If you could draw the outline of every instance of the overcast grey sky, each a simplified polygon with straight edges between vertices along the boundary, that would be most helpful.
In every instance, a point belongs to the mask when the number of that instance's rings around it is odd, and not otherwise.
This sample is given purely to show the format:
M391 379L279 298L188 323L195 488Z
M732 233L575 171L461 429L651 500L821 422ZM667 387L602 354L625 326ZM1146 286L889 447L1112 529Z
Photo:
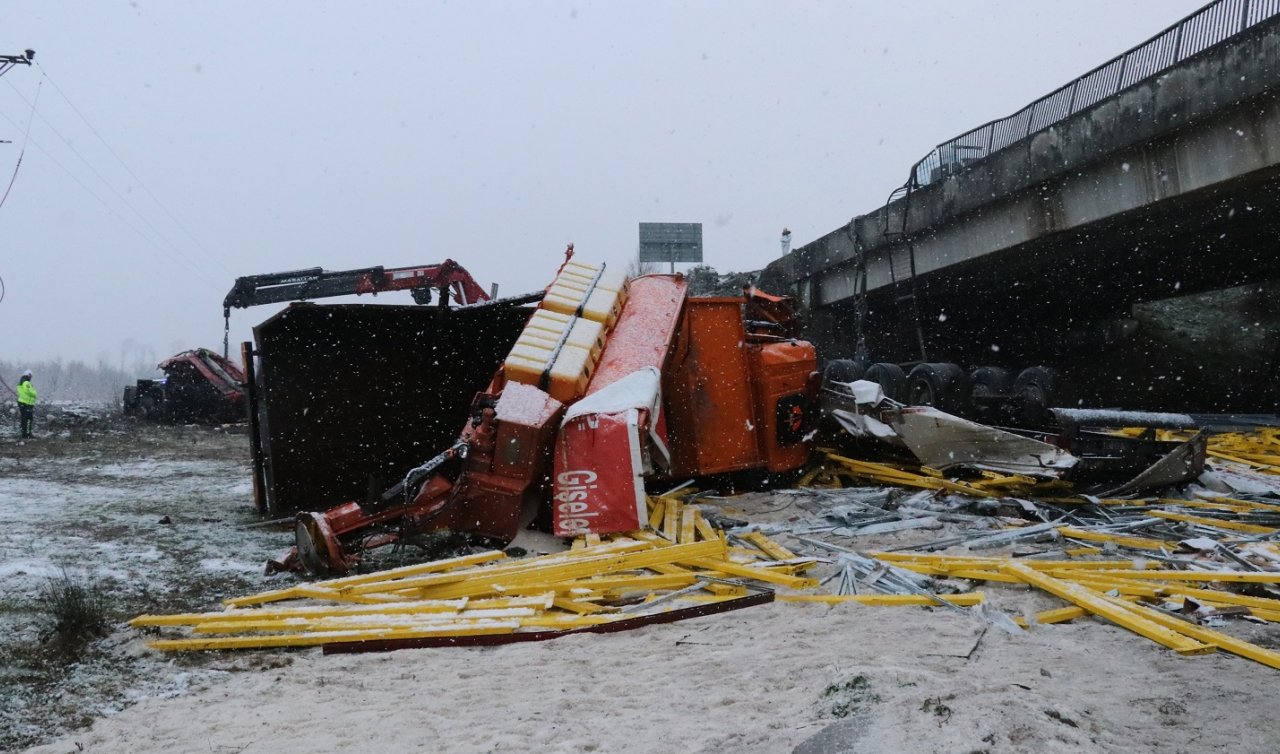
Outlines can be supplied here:
M703 222L707 263L723 271L760 268L779 253L778 234L785 224L800 245L877 206L934 144L1022 106L1173 23L1203 4L1199 0L890 2L421 2L42 0L5 6L0 54L35 48L39 67L15 68L0 81L0 147L0 184L7 183L24 141L33 98L39 95L21 170L0 215L0 355L9 360L56 357L117 363L128 340L153 348L158 357L193 346L221 347L221 300L236 276L314 266L332 269L459 260L480 281L514 295L547 284L570 241L581 260L625 265L634 254L639 221ZM233 345L278 307L261 307L233 313ZM404 293L378 301L409 303Z

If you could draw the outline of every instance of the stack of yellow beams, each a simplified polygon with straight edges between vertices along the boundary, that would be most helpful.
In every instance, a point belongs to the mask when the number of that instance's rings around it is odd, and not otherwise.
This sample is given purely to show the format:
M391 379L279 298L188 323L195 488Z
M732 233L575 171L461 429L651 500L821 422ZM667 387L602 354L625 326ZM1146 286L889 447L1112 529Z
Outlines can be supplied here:
M1211 435L1208 441L1207 451L1210 458L1237 463L1263 473L1280 474L1280 428L1261 428L1250 432L1230 432ZM1194 432L1182 430L1155 430L1156 439L1168 441L1189 439ZM1148 431L1141 428L1128 428L1117 433L1129 436L1138 436Z
M228 600L224 611L176 615L142 615L130 622L134 627L187 628L191 635L155 640L149 645L160 650L195 650L303 646L382 640L568 630L636 616L644 607L627 607L669 595L696 602L729 600L747 594L747 580L800 590L816 587L816 580L801 575L815 560L800 558L757 531L733 547L695 509L674 498L660 498L652 504L655 528L617 536L580 538L567 552L519 559L494 551L366 574L304 584Z
M1052 623L1094 614L1183 654L1200 654L1222 649L1280 670L1280 653L1252 644L1173 616L1145 603L1189 598L1206 607L1245 607L1257 618L1280 623L1280 600L1249 596L1203 587L1216 583L1280 584L1280 572L1166 570L1156 562L1137 569L1132 561L1018 560L1005 557L953 556L904 552L875 553L875 556L894 565L920 573L987 581L1018 583L1038 588L1070 602L1071 606L1038 614L1035 622Z

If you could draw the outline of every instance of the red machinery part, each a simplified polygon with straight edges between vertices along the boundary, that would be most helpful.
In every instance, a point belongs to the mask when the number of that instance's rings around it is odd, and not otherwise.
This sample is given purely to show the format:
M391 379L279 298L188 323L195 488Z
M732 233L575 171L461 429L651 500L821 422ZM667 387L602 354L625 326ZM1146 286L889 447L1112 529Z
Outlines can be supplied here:
M442 264L400 268L384 269L378 272L372 272L358 279L352 292L358 295L367 293L372 294L385 291L428 288L443 289L447 288L452 291L456 303L463 306L489 300L489 296L463 267L451 259L446 259Z
M157 369L167 374L172 369L181 364L189 365L194 369L212 386L227 398L243 400L243 390L241 386L245 381L245 376L241 367L233 362L208 349L200 348L182 352L166 359L157 365Z
M655 367L645 367L574 404L567 412L556 441L553 512L553 532L558 536L575 536L586 532L603 533L621 532L644 528L647 514L645 478L659 468L666 469L669 464L665 443L653 427L653 419L661 412L660 374Z

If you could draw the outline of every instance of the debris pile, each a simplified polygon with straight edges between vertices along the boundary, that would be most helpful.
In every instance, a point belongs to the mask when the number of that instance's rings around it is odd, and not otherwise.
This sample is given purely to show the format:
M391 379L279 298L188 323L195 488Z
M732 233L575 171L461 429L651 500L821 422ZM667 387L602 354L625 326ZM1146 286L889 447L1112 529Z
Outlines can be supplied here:
M571 632L614 631L771 602L774 593L752 582L762 582L800 590L817 586L816 580L800 575L817 561L813 558L799 558L760 533L729 540L706 522L698 509L672 497L651 500L653 528L609 537L583 536L566 552L516 559L496 550L400 568L306 584L227 600L223 612L138 616L130 625L141 628L188 627L190 636L151 641L152 648L170 651L325 645L327 651L363 651L406 647L551 639ZM674 608L677 602L694 603L692 607Z
M804 477L818 501L800 505L825 519L769 528L770 534L787 534L818 551L837 552L845 566L838 591L845 594L866 587L941 604L932 583L883 576L903 572L940 579L954 589L956 579L1024 585L1052 594L1071 604L1014 622L1058 623L1094 614L1183 654L1201 654L1221 649L1280 669L1280 654L1213 629L1229 618L1280 623L1280 502L1274 499L1280 453L1280 431L1264 430L1246 434L1222 434L1209 437L1207 470L1196 482L1175 493L1138 499L1072 494L1067 482L968 469L965 478L903 463L869 463L826 450L824 463ZM944 520L966 524L958 535L864 557L829 540L917 529L940 529ZM953 548L978 551L1017 546L1019 555L933 554ZM914 494L894 494L885 488L843 487L868 482L924 489ZM847 569L854 557L866 563L852 579ZM1164 431L1162 440L1188 439Z

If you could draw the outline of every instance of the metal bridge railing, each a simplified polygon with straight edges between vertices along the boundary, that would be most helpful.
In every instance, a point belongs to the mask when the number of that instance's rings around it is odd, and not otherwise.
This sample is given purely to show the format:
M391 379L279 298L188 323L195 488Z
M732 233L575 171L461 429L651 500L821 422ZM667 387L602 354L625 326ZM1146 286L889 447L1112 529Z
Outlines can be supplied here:
M1107 62L1009 116L985 124L939 145L914 166L906 188L918 188L959 171L971 164L1044 130L1064 119L1155 75L1280 13L1280 0L1216 0L1147 41Z

